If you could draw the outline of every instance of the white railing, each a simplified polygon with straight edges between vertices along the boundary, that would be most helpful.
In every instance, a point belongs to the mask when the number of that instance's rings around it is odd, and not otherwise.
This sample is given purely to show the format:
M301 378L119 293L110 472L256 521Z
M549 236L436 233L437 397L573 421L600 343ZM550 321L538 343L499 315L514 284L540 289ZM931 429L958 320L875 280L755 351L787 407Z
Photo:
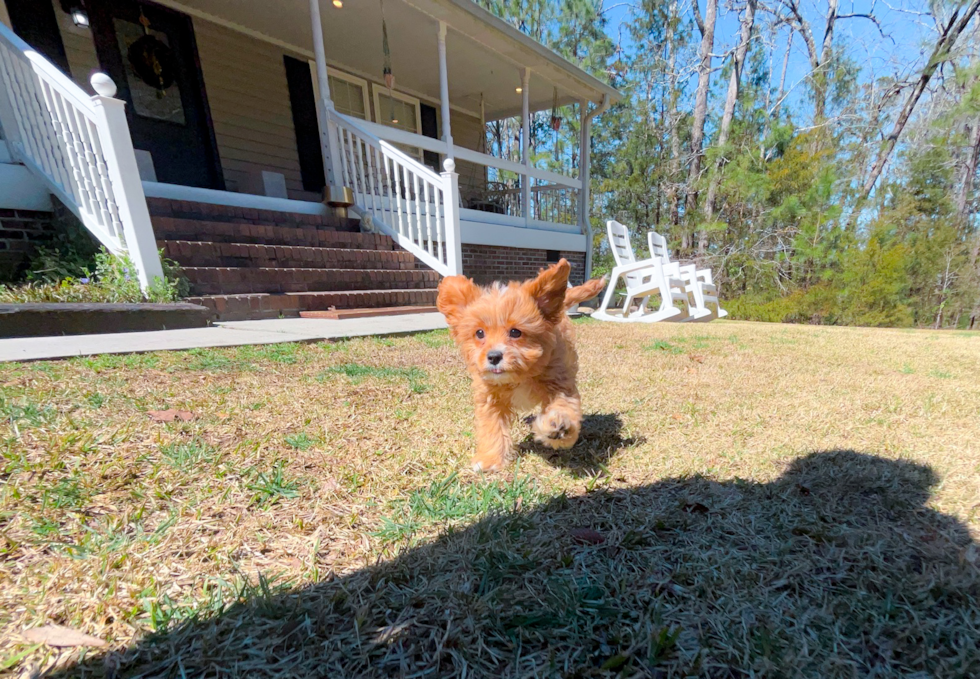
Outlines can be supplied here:
M4 25L0 23L0 118L11 153L44 182L55 196L77 215L84 226L111 252L117 255L128 255L136 268L141 286L145 289L153 279L163 275L122 101L114 98L115 86L105 74L93 75L92 84L98 94L92 98Z
M353 208L369 228L375 228L390 235L401 246L433 269L444 275L462 274L462 262L459 217L459 194L458 179L452 159L445 162L446 172L438 174L389 143L373 135L361 122L332 111L330 115L331 129L336 138L343 183L353 191L355 204Z

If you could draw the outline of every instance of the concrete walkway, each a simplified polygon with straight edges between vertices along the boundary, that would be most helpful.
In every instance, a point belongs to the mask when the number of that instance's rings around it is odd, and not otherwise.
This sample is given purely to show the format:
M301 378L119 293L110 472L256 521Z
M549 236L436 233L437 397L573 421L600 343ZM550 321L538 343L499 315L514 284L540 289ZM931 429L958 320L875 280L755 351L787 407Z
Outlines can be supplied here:
M298 342L361 336L397 334L432 330L447 327L443 316L439 312L381 317L337 320L295 318L221 323L205 328L92 335L0 339L0 362L53 359L111 353L136 353L156 351Z

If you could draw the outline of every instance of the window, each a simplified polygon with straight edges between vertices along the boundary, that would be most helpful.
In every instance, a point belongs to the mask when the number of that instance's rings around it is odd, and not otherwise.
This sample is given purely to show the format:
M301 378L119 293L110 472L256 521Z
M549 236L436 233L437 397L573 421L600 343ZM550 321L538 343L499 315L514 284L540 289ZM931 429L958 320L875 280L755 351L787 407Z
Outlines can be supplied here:
M364 120L369 120L368 87L366 80L336 70L328 67L328 82L330 93L335 109L339 113ZM311 61L310 68L317 103L320 103L319 84L315 63Z
M422 134L420 103L418 99L394 91L389 95L388 90L381 85L374 85L375 121L382 124L415 134ZM421 160L423 156L421 149L399 144L395 144L406 153Z
M336 110L340 113L364 120L368 120L368 103L366 81L358 82L354 79L337 73L329 73L328 78L331 95Z

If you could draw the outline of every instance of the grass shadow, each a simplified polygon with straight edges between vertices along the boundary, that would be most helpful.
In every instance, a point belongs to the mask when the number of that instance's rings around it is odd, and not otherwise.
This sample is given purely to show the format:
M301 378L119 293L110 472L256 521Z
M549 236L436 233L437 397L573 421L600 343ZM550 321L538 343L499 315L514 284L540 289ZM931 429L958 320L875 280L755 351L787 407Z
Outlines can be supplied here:
M583 416L581 433L576 445L567 450L555 450L535 442L533 434L528 434L518 445L518 455L533 454L538 455L552 466L568 470L575 477L587 477L602 473L608 462L622 450L645 442L645 437L623 436L623 422L619 413L591 413ZM534 415L524 418L524 423L528 425L533 421Z
M928 466L849 451L813 453L790 462L781 477L767 483L678 477L639 487L599 491L575 497L558 496L488 516L383 562L299 588L276 587L265 579L195 617L108 655L87 656L49 677L127 677L390 677L424 676L511 677L729 677L980 676L980 589L974 544L965 525L926 506L937 477Z

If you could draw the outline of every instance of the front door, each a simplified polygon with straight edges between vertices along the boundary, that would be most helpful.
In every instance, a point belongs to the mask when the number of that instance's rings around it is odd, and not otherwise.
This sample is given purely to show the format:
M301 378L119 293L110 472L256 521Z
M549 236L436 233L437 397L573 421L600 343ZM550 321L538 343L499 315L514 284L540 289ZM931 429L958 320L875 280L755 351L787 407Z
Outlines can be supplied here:
M150 153L157 180L166 183L224 190L224 185L198 60L196 43L190 17L149 2L135 2L131 0L88 0L90 23L100 64L118 86L118 96L127 102L126 110L134 148Z

